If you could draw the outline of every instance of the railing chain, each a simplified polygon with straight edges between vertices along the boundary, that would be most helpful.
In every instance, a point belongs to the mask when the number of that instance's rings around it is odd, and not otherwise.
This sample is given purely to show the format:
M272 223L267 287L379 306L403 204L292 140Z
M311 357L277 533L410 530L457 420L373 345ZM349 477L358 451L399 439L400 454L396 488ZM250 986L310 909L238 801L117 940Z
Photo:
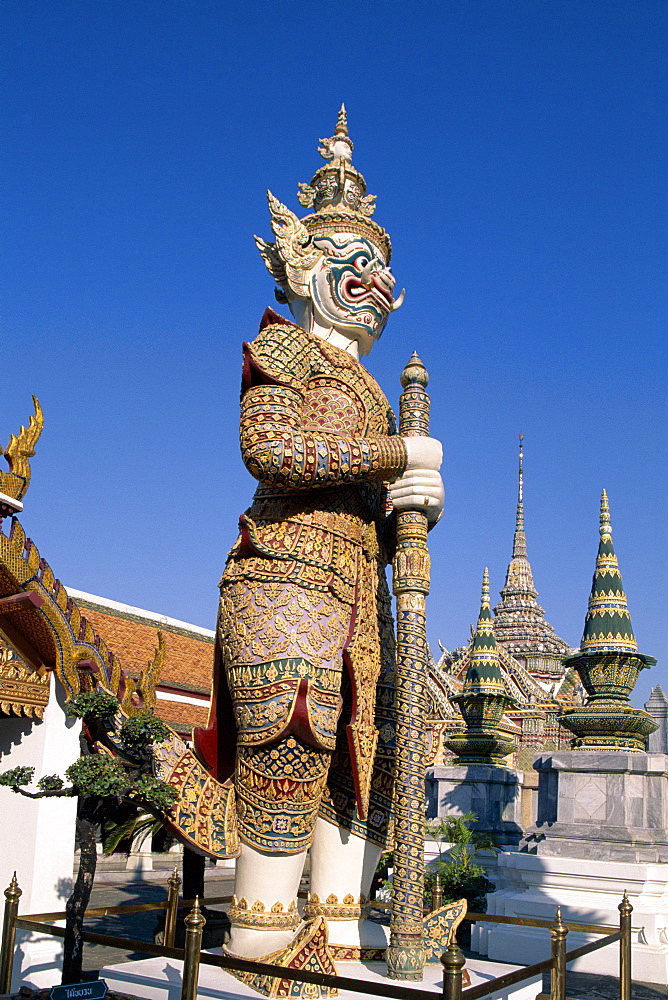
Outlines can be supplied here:
M174 936L170 923L172 913L175 922L181 881L175 868L169 881L167 903L133 905L91 910L89 916L154 909L166 909L164 948L128 939L83 931L84 940L114 947L184 959L181 1000L196 1000L200 962L221 968L235 967L278 975L278 967L201 953L202 934L206 921L201 911L199 897L180 903L195 904L186 918L185 950L173 947ZM631 1000L632 906L625 891L619 907L620 918L619 931L567 953L565 940L571 928L600 934L607 929L596 925L564 925L560 906L551 925L552 958L466 990L463 997L478 1000L510 985L524 981L543 970L551 969L551 1000L566 1000L566 963L616 941L620 941L620 1000ZM49 934L58 937L63 937L66 929L45 923L44 918L65 919L65 912L18 916L18 906L21 893L15 874L5 892L5 907L0 960L0 993L10 993L16 929ZM326 986L353 989L368 995L399 996L404 999L429 997L423 990L401 988L339 977L281 968L280 972L288 979ZM454 939L441 958L443 969L443 997L447 1000L462 1000L462 976L465 960ZM522 919L522 925L544 927L548 921ZM215 897L201 902L210 904L229 901L230 897ZM511 923L520 923L518 919L509 918Z

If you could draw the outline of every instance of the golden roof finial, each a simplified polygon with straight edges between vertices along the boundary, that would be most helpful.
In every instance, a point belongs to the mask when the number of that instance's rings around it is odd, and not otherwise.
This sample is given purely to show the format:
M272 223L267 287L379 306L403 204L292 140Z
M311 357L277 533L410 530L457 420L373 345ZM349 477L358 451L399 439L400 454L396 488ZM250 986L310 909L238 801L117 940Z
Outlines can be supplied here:
M599 532L602 538L604 535L611 536L612 530L609 504L607 494L604 488L601 495L600 510L600 523Z
M489 572L487 567L485 567L483 575L481 594L481 608L485 608L489 609L490 603Z

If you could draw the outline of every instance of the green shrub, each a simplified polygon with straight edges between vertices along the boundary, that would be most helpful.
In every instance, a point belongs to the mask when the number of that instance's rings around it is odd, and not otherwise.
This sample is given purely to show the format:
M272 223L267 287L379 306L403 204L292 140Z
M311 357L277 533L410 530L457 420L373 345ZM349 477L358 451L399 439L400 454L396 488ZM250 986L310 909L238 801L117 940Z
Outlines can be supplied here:
M27 785L32 781L34 773L34 767L26 766L18 766L0 774L0 785L17 787Z
M71 717L81 718L86 723L96 720L105 720L113 717L118 711L120 706L116 698L102 690L92 692L82 692L71 697L66 703L66 714Z
M163 721L158 718L148 709L131 716L124 721L120 728L120 735L123 742L130 750L141 752L146 751L154 743L164 742L170 735L170 730Z
M426 872L425 879L424 899L425 907L431 909L434 885L437 872L440 877L443 905L463 898L467 900L469 910L476 912L486 912L487 905L486 894L495 890L494 883L487 877L483 868L475 863L462 864L455 861L445 862L439 861Z

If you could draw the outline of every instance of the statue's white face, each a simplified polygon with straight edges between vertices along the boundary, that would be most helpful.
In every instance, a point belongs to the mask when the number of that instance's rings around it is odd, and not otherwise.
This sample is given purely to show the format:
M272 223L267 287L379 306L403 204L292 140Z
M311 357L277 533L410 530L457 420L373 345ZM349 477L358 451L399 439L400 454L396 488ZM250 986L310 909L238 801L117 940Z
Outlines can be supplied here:
M381 250L367 239L351 233L342 233L315 239L315 245L323 251L323 256L310 272L308 280L311 302L311 327L318 332L330 329L357 343L360 355L368 354L375 340L380 337L390 312L402 303L393 298L395 279L385 261Z

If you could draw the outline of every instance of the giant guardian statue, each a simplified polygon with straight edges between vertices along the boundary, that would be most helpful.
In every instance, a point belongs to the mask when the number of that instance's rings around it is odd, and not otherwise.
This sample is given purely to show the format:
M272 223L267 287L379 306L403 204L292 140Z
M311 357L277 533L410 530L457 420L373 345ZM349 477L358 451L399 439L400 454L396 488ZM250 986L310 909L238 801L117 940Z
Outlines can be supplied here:
M228 954L283 964L326 926L331 956L336 959L378 958L386 943L382 927L364 918L364 904L388 831L392 804L395 736L393 627L386 569L393 556L396 511L420 508L434 524L442 511L441 444L430 437L399 437L386 396L361 363L401 303L390 268L391 243L388 233L372 219L375 196L367 194L365 179L352 164L353 147L342 106L333 137L321 140L319 151L325 161L308 184L299 184L299 202L312 212L301 219L269 192L273 243L255 237L261 255L277 285L276 298L290 309L291 321L267 308L255 339L243 346L240 437L243 463L259 483L250 507L245 511L221 581L214 693L209 729L197 734L197 749L221 782L233 776L240 842ZM310 848L310 891L303 917L297 911L297 892Z

